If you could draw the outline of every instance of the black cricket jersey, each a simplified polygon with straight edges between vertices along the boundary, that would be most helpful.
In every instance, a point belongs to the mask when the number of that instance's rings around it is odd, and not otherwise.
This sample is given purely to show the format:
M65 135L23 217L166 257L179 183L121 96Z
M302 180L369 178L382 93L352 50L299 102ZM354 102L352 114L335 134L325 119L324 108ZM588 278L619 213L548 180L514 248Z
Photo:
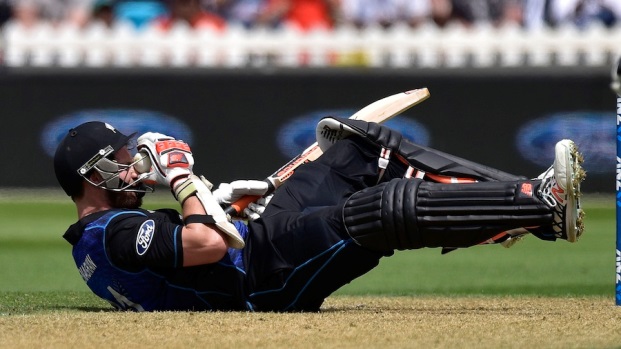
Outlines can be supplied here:
M73 256L81 276L93 292L119 309L131 309L141 311L166 310L241 310L250 307L245 302L244 280L245 274L242 255L239 250L229 249L229 253L218 263L192 267L182 267L183 249L181 242L182 222L178 212L170 209L151 211L142 209L128 210L115 209L92 214L82 219L70 227L63 237L73 245ZM247 234L247 226L241 222L236 222L236 226L242 236Z

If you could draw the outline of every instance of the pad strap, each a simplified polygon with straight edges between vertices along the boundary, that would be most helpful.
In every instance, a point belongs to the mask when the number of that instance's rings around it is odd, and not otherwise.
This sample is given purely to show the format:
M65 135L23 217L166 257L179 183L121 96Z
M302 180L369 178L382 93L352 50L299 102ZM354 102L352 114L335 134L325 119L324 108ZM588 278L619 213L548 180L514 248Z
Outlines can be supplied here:
M391 155L391 149L388 149L384 147L382 147L379 158L378 159L378 164L379 174L377 182L378 183L380 182L384 174L387 167L388 167Z

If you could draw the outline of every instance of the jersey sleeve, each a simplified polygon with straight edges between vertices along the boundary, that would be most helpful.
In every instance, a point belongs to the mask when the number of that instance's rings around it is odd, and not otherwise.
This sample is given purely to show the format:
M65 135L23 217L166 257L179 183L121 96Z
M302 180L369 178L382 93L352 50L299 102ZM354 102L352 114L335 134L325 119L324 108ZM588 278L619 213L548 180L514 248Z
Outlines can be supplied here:
M146 267L151 268L177 268L183 266L183 249L181 239L182 224L180 219L175 219L173 212L164 212L136 211L135 214L131 213L120 215L109 223L105 235L106 252L113 264L128 271L135 271L142 270Z

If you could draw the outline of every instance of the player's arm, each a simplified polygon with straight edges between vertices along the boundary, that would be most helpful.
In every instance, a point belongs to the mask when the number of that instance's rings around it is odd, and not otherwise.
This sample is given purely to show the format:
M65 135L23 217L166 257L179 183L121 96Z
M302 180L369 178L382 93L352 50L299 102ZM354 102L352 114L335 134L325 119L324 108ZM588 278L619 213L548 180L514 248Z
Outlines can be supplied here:
M109 224L106 230L106 248L108 256L116 266L129 271L139 271L146 267L155 268L175 268L214 263L222 259L227 250L227 246L224 238L216 227L208 224L194 223L185 225L179 215L178 211L169 209L148 213L144 211L129 212L118 216ZM194 203L189 198L183 205L188 212L201 212L201 205Z
M228 246L222 232L213 224L195 223L184 224L182 228L181 238L183 250L183 266L191 266L214 263L223 258L227 251ZM206 216L205 209L197 196L190 196L182 203L182 215L184 220L191 216Z
M145 160L149 166L140 163L141 171L147 169L152 172L156 181L171 188L174 196L181 205L184 224L181 232L183 249L183 266L189 266L212 263L221 259L225 254L228 247L239 248L244 248L244 241L235 227L224 213L219 204L210 191L211 185L205 178L200 178L192 173L193 157L189 146L183 142L158 133L146 133L138 138L138 144L139 156L146 156Z

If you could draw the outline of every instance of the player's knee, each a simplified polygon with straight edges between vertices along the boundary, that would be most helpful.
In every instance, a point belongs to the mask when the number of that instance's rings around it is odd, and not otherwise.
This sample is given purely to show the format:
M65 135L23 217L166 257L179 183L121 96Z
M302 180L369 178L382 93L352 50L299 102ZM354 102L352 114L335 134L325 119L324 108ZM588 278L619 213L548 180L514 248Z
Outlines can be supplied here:
M360 245L366 248L383 252L395 250L413 249L422 247L422 242L418 234L416 215L416 193L421 180L415 179L395 179L388 182L362 190L352 195L344 205L343 214L345 227L350 236Z
M401 133L386 126L375 123L369 123L367 131L367 137L373 142L385 148L393 150L397 150L401 143L403 138Z

